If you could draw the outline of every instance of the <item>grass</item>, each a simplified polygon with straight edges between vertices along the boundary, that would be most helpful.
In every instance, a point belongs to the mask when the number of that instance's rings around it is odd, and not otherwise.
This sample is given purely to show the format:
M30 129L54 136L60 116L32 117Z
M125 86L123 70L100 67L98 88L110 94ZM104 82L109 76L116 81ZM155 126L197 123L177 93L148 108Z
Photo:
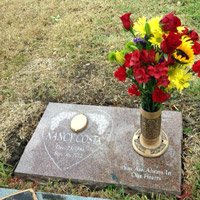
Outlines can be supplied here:
M11 176L13 168L13 167L9 165L2 162L0 162L0 187L8 187L8 181Z
M112 199L125 200L147 200L152 199L161 200L172 200L175 198L168 196L170 195L159 194L155 194L153 193L148 195L146 194L126 194L123 188L123 185L122 187L117 189L115 185L109 185L103 190L101 190L91 189L86 186L82 185L73 185L70 180L68 182L50 181L50 180L46 182L32 181L25 181L21 179L16 177L12 178L12 173L14 169L15 168L7 164L3 163L0 162L0 187L13 188L17 189L22 190L29 188L33 188L36 191L50 192L53 193L56 191L56 193L62 193L72 195L79 195L87 197L87 196L96 197L108 198Z
M200 85L200 79L196 79L195 81L191 83L191 87L186 90L188 95L190 95L191 99L197 100L200 101L200 89L199 91Z
M25 145L29 140L46 106L49 101L98 105L113 105L131 107L138 107L137 99L130 98L127 93L128 84L117 82L113 77L115 66L108 61L108 53L122 48L126 42L132 39L129 34L123 31L119 17L126 12L133 12L132 17L134 21L139 17L144 15L150 17L157 15L163 15L176 9L176 13L181 19L183 24L200 31L199 11L200 4L199 0L143 0L139 1L133 0L98 0L94 1L86 0L80 0L76 1L70 0L65 1L51 0L36 1L32 0L0 0L0 8L0 93L0 144L0 157L1 161L0 168L1 183L6 187L18 188L33 187L38 190L87 196L94 196L115 199L165 199L176 198L163 195L146 196L142 194L135 194L131 197L118 189L108 188L101 191L94 191L84 186L76 186L64 183L25 183L21 180L14 179L11 175L12 168L7 163L11 163L13 167L20 156ZM199 133L200 129L199 123L199 102L200 98L199 87L200 83L197 79L191 89L186 89L186 95L183 95L168 106L166 104L166 109L177 109L183 111L183 126L184 130L183 147L183 164L184 170L183 181L186 196L191 192L196 200L199 195L199 150L200 140ZM185 120L189 117L197 122L193 124Z

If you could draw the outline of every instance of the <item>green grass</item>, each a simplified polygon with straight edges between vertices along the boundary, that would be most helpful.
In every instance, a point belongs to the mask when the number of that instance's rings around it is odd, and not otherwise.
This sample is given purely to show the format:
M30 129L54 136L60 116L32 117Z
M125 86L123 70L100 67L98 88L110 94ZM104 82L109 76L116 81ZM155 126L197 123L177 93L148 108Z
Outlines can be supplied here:
M200 197L200 176L199 178L198 174L200 174L200 162L198 162L197 164L196 162L195 168L197 173L197 176L196 177L192 179L194 186L193 191L193 195L197 197Z
M117 189L115 185L109 185L103 190L98 190L94 189L92 190L87 187L83 185L77 185L72 184L70 180L68 182L52 181L43 182L35 181L23 181L23 180L16 177L12 178L13 169L15 169L11 166L4 163L0 162L0 187L12 188L19 189L24 190L22 189L32 188L36 191L53 192L68 194L73 195L78 195L87 196L98 197L114 199L121 200L151 200L149 199L156 200L173 200L174 198L167 195L161 194L155 194L153 193L148 195L146 194L126 194L122 185L119 189L118 187Z
M0 187L9 187L9 186L8 182L11 177L12 173L13 167L9 165L2 162L0 162Z

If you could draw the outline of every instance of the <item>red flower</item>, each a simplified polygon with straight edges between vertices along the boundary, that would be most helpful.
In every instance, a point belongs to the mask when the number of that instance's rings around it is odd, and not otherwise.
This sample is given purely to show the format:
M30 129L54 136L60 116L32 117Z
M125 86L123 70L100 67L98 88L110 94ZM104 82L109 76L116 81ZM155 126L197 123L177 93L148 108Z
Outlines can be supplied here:
M165 64L166 63L161 63L159 64L158 64L153 67L154 66L150 66L147 68L147 72L150 76L154 76L156 78L154 79L158 79L162 76L165 76L167 74L168 70L168 69Z
M173 65L175 61L172 59L171 55L168 55L168 58L166 62L165 60L165 65L168 66L169 66Z
M124 67L120 66L115 72L114 75L117 79L118 78L119 81L125 81L127 74L126 73L126 69Z
M143 49L142 49L140 53L140 61L143 63L147 64L148 63L153 64L151 63L155 63L155 50L153 50L153 49L148 52L147 50Z
M174 12L173 12L169 13L170 14L164 16L162 20L160 22L162 25L162 30L164 31L168 31L177 32L177 27L180 26L181 26L181 22L179 18L175 16L174 17Z
M182 42L179 38L178 35L177 35L172 32L171 31L167 37L164 34L163 37L164 39L161 44L161 49L164 53L168 54L172 54L173 52Z
M189 33L189 29L187 27L183 26L185 29L183 30L182 31L181 35L187 35Z
M191 41L192 39L194 43L195 42L199 40L199 36L193 29L188 35L191 39Z
M130 18L131 13L127 13L125 14L120 17L120 18L123 24L123 26L125 29L129 31L130 30L130 26L133 26L133 22Z
M132 66L135 68L141 67L140 66L140 52L137 50L136 50L132 53L127 54L123 57L125 58L124 66L128 67L128 68Z
M155 88L154 92L152 94L152 98L154 102L162 103L168 99L170 98L170 97L169 93L164 93L161 89L157 88Z
M142 49L140 53L140 61L144 63L147 63L148 61L148 55L147 50L143 49Z
M136 81L140 84L142 83L146 83L150 80L150 76L146 73L144 68L143 67L139 67L141 68L134 70L134 73Z
M141 94L139 90L138 86L137 86L134 84L132 84L132 85L128 90L129 95L140 96Z
M180 38L185 35L188 35L189 33L189 29L187 27L183 26L180 26L185 29L180 31L182 32L181 33L177 33L177 34Z
M200 44L197 42L196 41L192 47L193 51L194 51L194 55L196 55L200 54Z
M157 84L156 85L156 86L160 86L167 87L170 82L171 81L169 81L167 76L161 76L158 80Z
M154 76L155 70L156 69L152 66L148 66L147 71L147 72L150 76Z
M155 63L155 49L154 51L153 49L149 51L148 54L148 62L151 63Z
M192 68L195 73L198 73L198 77L200 77L200 60L199 60L194 64L193 64Z

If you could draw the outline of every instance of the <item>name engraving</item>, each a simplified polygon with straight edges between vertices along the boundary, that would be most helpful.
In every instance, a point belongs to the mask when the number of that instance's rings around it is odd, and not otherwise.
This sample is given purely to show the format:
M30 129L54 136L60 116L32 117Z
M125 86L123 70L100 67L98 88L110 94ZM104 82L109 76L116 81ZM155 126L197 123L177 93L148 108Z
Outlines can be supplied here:
M161 181L163 177L168 176L172 176L172 175L171 171L165 170L160 170L150 167L146 168L142 168L137 166L134 168L123 165L122 167L121 165L121 169L124 171L129 171L131 176L131 177L139 179L145 179L150 180Z
M101 137L97 135L82 134L78 134L78 135L74 133L57 132L48 132L47 136L46 136L45 140L57 141L69 143L86 144L102 145L101 144Z

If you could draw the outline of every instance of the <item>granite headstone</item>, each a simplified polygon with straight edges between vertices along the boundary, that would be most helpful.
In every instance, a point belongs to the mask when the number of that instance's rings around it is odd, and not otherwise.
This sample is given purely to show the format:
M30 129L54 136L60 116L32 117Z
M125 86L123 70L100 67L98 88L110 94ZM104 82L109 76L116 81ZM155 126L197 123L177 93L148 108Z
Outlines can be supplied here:
M166 152L162 156L155 158L145 158L139 155L133 150L132 143L133 134L137 131L140 126L140 113L138 109L130 108L124 108L67 104L49 103L45 112L23 154L15 171L15 175L23 178L36 179L70 180L76 183L81 183L89 185L102 187L110 184L123 185L124 189L128 191L153 192L167 192L171 194L180 194L181 180L181 150L182 128L182 117L180 112L170 111L162 111L162 129L167 133L169 140L169 146ZM87 127L80 133L73 132L70 128L70 123L73 117L82 112L88 119Z

